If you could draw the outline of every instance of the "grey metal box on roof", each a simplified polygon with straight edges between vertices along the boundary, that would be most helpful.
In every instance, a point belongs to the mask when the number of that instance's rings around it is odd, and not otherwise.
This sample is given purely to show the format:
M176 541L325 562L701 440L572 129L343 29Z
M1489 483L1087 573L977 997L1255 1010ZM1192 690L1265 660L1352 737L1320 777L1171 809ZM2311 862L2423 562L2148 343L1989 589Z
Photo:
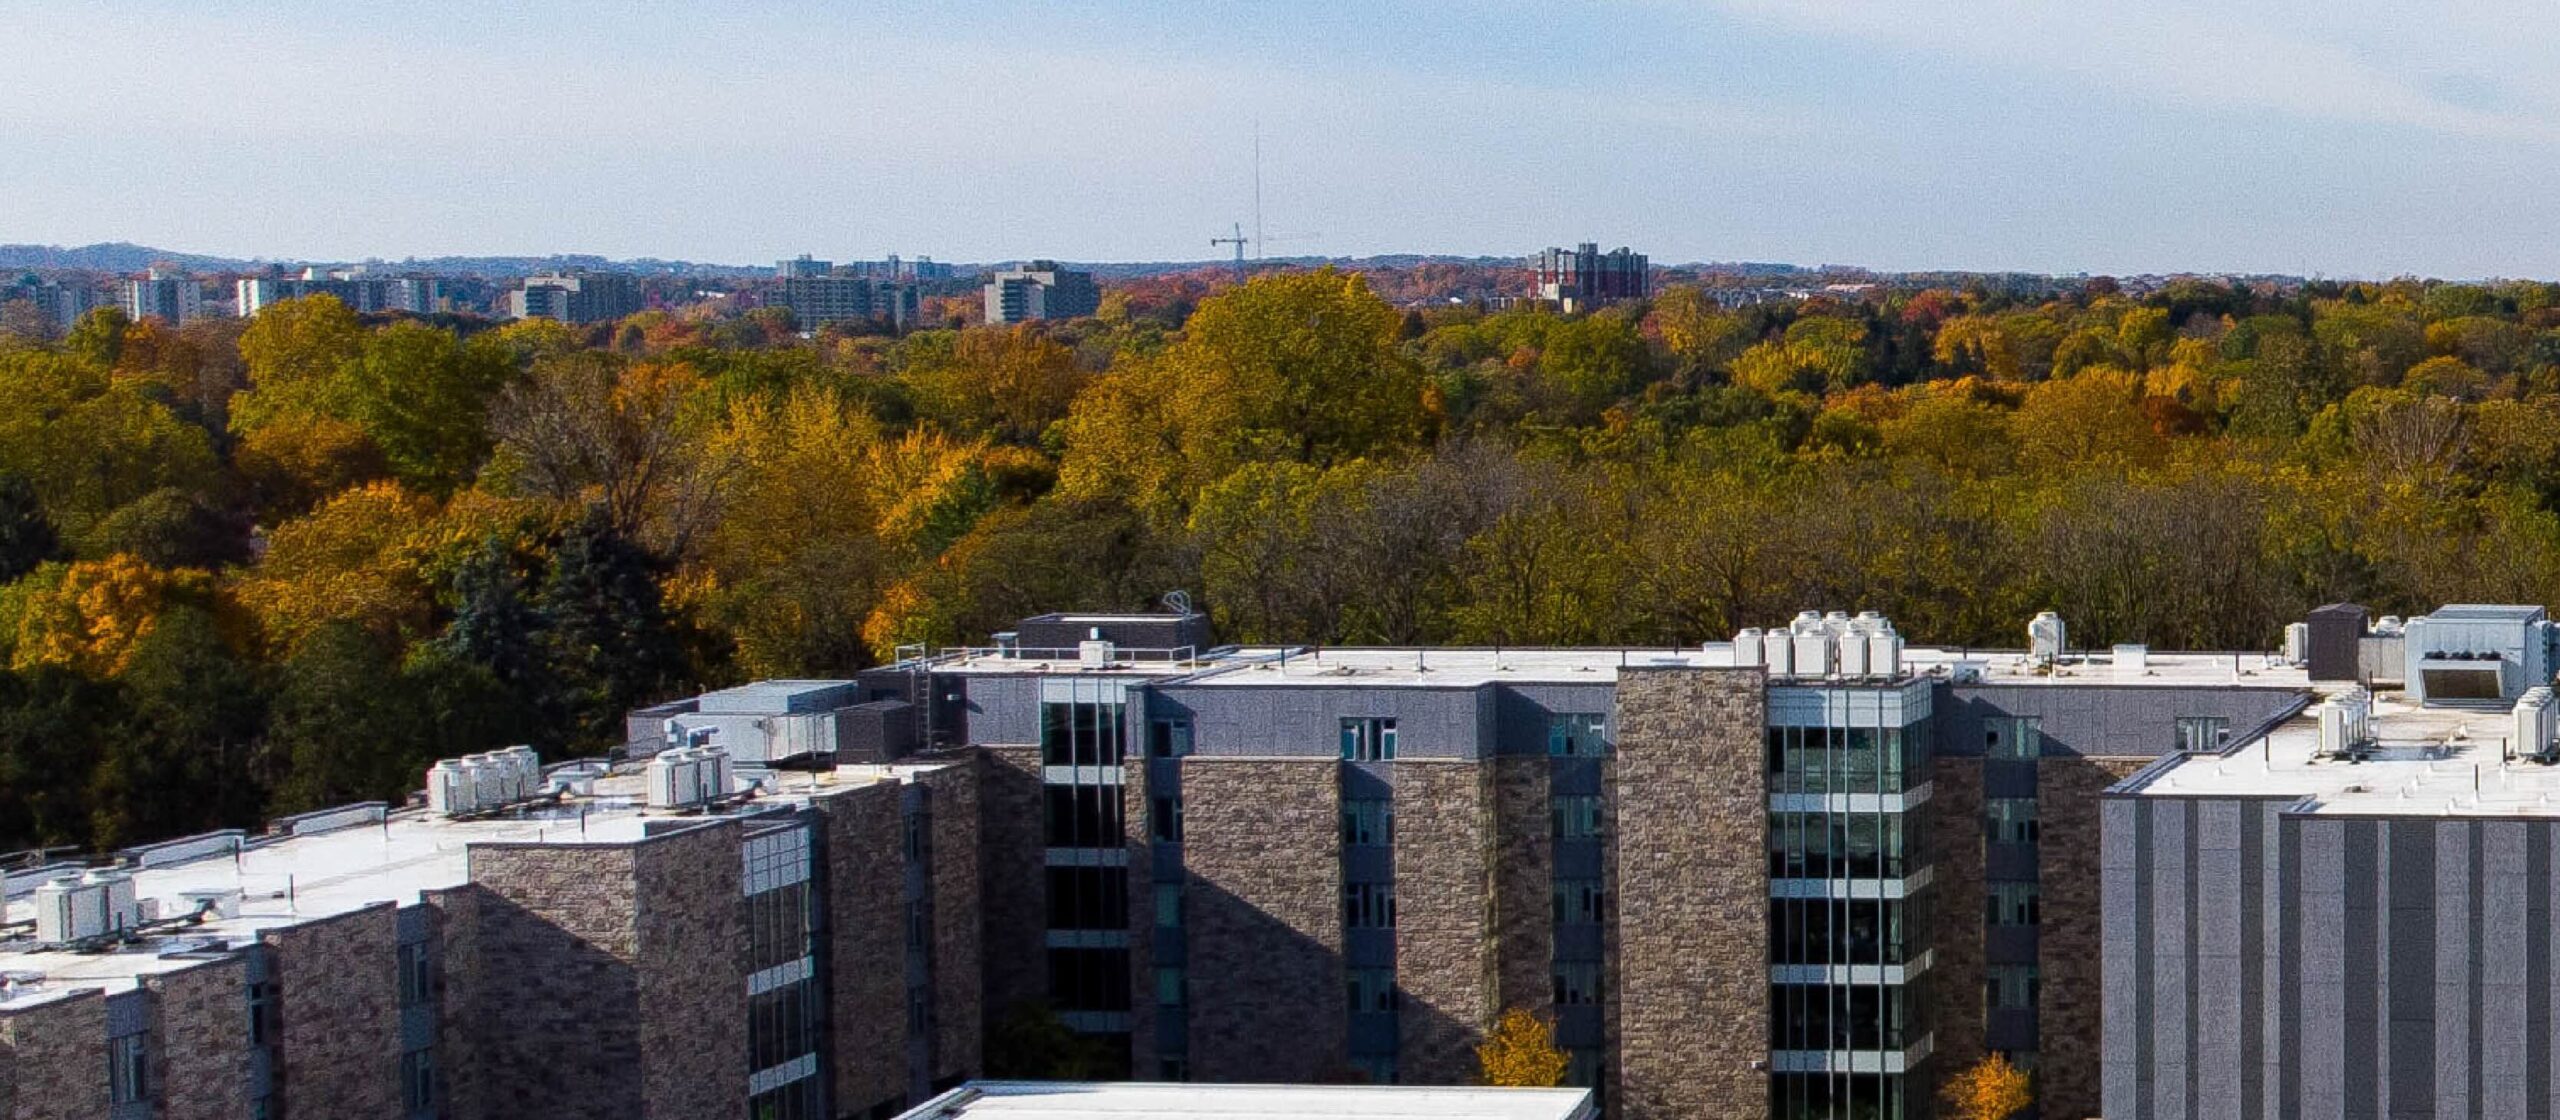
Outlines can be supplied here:
M846 680L772 680L762 681L707 693L699 698L699 711L706 714L793 714L827 712L855 703L858 699L857 682Z

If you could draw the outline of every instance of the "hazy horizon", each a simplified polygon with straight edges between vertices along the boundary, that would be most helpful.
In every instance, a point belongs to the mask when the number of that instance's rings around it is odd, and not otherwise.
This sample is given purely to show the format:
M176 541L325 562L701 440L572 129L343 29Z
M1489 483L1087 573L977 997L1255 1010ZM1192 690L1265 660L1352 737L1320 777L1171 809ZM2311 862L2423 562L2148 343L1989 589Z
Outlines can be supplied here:
M394 9L145 2L107 9L0 0L1 58L25 95L0 105L0 241L71 246L118 241L215 256L282 260L588 254L756 265L801 253L850 260L894 252L950 260L1208 261L1226 255L1207 239L1254 220L1252 142L1259 121L1269 256L1516 255L1584 240L1633 246L1660 261L1766 261L1911 270L2475 277L2560 275L2560 243L2539 218L2538 187L2560 172L2560 53L2517 2L2413 13L2403 5L2126 3L2100 10L2013 1L1766 0L1559 6L1313 3L1232 10L1171 4L619 6L565 4L528 12L474 2Z

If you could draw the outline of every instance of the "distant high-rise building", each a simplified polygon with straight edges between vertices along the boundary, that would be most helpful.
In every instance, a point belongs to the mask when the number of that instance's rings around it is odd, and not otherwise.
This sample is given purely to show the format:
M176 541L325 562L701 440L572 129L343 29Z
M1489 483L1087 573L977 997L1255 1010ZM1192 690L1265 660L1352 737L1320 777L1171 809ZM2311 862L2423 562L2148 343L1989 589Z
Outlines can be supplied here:
M589 323L615 321L642 309L642 302L634 277L618 273L584 272L570 275L544 275L528 277L520 288L508 294L508 310L512 318L546 317L569 323Z
M985 318L990 324L1007 324L1035 320L1068 319L1095 314L1099 306L1099 291L1090 273L1064 270L1054 261L1036 259L1023 268L998 272L984 288Z
M833 270L833 262L813 259L809 254L803 254L795 259L787 259L777 262L777 277L784 279L822 277L830 275Z
M205 316L200 283L191 277L167 275L154 268L144 278L129 280L125 283L124 300L125 310L133 319L158 318L176 326Z
M1647 257L1623 246L1603 254L1595 243L1581 243L1576 249L1548 248L1529 262L1536 273L1536 297L1569 313L1590 310L1618 301L1644 299L1649 293L1649 263Z
M84 283L41 282L24 286L24 295L32 301L46 325L56 330L67 330L90 311L107 304L97 287Z
M790 309L799 328L810 331L832 323L884 320L901 330L914 320L920 309L919 293L912 283L844 275L788 276L781 281L780 303Z
M424 314L439 309L442 282L429 277L381 277L365 275L361 268L324 273L314 268L306 268L300 277L256 277L237 280L235 304L240 315L250 317L275 301L321 294L335 296L351 310L361 313L396 311Z

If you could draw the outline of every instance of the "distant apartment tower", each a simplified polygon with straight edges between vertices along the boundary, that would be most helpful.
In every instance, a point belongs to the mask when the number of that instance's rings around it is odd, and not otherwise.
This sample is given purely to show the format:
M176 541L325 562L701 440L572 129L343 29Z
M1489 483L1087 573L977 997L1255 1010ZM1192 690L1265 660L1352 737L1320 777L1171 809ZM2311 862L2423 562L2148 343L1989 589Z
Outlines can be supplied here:
M779 302L791 310L798 328L811 330L834 323L884 320L903 330L920 312L920 295L914 284L891 277L878 279L834 267L831 262L813 259L805 254L796 259L779 261L776 267L781 286Z
M241 317L254 315L276 301L322 294L332 295L358 314L396 311L423 314L437 310L441 296L441 283L433 278L367 276L361 268L324 272L315 268L305 268L299 277L259 277L238 279L235 285L235 305Z
M132 319L158 318L174 325L190 322L205 315L200 284L191 277L166 275L154 268L144 278L128 280L125 285L124 308Z
M1035 320L1070 319L1094 314L1099 308L1099 291L1090 273L1064 270L1054 261L1036 259L1023 268L997 272L984 289L986 320L991 324L1008 324Z
M78 320L104 303L97 288L86 283L69 283L46 282L27 285L23 290L47 325L56 330L67 330L77 324Z
M616 273L581 273L566 275L543 275L528 277L520 288L508 294L508 310L512 318L546 317L569 323L611 322L641 310L642 303L634 277Z
M1548 248L1529 262L1535 270L1537 297L1569 313L1591 310L1619 301L1644 299L1649 293L1649 263L1647 257L1622 246L1603 254L1594 243L1585 243L1574 249Z

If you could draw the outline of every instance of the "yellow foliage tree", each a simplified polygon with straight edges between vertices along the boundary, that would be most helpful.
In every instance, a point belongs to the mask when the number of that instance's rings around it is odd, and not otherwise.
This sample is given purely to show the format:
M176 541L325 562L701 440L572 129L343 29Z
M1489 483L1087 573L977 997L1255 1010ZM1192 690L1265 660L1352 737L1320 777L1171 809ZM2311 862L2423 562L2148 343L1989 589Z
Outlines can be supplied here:
M76 562L61 570L59 583L32 590L20 608L11 668L22 670L47 665L65 666L102 679L121 673L138 645L155 630L163 613L175 605L211 606L215 594L211 574L195 569L162 570L129 555L117 554L101 560Z
M264 562L238 587L241 599L261 621L267 636L282 648L290 648L326 622L351 620L381 633L407 637L423 633L433 604L422 574L421 546L434 540L435 502L388 482L377 482L345 491L307 515L275 527Z
M1554 1087L1561 1084L1568 1067L1568 1057L1553 1041L1552 1027L1546 1018L1519 1006L1504 1012L1477 1051L1482 1078L1487 1085L1506 1087Z
M1949 1106L1954 1120L2006 1120L2027 1108L2033 1102L2029 1075L2008 1062L2004 1056L1993 1053L1957 1074L1942 1090L1942 1097Z

